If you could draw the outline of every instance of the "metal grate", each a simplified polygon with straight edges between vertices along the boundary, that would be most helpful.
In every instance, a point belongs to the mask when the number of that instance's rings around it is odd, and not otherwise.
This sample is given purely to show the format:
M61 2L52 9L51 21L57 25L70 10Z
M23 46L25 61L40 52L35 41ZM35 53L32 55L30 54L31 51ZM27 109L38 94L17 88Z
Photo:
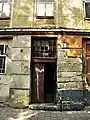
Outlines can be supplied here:
M54 40L34 40L32 43L32 58L56 58L56 41Z
M6 71L5 67L6 69L5 65L6 59L6 53L5 55L6 51L6 45L4 44L0 44L0 73L5 73Z

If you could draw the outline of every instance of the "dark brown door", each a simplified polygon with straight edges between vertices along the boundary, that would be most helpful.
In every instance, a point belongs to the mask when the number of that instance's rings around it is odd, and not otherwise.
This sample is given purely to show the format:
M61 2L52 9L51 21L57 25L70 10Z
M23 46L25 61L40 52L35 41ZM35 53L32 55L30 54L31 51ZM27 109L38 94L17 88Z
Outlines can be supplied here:
M83 69L84 67L83 71L84 75L83 76L83 84L84 90L87 90L90 86L90 40L88 40L84 41L84 42L83 46L84 44L83 51Z
M32 103L43 103L44 101L44 64L38 63L34 63L32 67Z

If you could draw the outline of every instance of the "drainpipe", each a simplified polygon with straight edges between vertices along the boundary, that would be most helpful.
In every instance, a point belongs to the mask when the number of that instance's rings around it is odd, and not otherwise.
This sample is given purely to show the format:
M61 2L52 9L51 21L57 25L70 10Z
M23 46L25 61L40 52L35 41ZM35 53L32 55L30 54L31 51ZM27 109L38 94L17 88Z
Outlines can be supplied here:
M56 28L58 28L58 20L59 22L58 18L59 20L58 15L59 14L58 11L59 13L58 6L59 2L58 4L59 0L56 0Z
M11 16L10 14L11 17L10 20L11 18L10 23L10 27L12 27L13 14L14 8L14 0L11 0L11 5L10 12Z
M60 96L59 100L60 108L60 112L62 112L62 98Z

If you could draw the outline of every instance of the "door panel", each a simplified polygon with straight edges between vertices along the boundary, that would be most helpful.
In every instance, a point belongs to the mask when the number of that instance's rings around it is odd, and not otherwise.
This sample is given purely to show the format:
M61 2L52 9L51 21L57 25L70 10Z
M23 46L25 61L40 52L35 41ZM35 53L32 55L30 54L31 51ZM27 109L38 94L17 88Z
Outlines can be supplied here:
M87 69L86 67L86 73L89 74L90 74L90 57L87 57L86 60L86 65Z
M45 68L44 66L45 71L44 78L44 89L45 97L45 101L46 103L50 103L54 102L55 90L56 86L55 83L56 85L56 80L55 76L56 70L55 72L56 64L54 63L45 63Z
M87 90L90 85L90 41L84 41L83 48L83 73L84 74L83 77L84 75L83 80L84 83L83 84L84 90Z
M32 72L33 70L32 75L32 102L35 103L43 103L44 101L44 64L34 63L36 64L33 64L32 70L33 68Z

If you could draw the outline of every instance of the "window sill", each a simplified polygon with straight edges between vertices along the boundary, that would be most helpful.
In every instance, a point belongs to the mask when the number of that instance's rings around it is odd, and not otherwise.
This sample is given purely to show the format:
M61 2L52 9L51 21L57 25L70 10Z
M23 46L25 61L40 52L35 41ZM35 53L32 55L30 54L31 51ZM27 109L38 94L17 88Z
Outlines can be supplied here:
M37 19L54 19L54 16L36 16Z
M90 22L90 18L84 18L84 20L89 20Z
M6 73L0 73L0 75L6 75Z
M0 17L0 20L10 20L10 17Z

